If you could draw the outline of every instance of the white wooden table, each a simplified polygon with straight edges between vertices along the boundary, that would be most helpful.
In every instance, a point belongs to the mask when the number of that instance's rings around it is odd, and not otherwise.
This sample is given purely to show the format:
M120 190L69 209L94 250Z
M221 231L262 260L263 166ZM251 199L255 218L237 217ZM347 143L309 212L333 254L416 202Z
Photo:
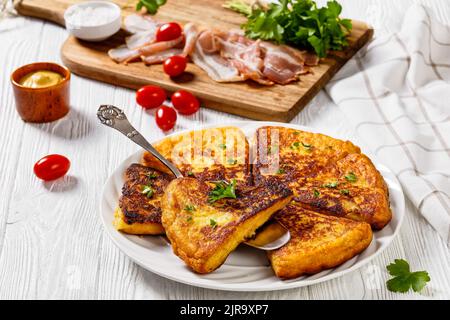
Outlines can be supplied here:
M60 61L59 50L68 33L57 25L27 18L17 18L0 23L0 60L2 64L0 82L0 151L0 299L18 299L236 299L450 299L450 250L436 233L408 202L406 218L399 236L387 250L368 265L341 278L313 286L277 292L237 293L203 289L177 283L160 277L137 266L115 247L103 230L99 218L99 202L103 184L116 166L137 148L122 137L97 123L95 114L99 105L108 103L123 107L130 119L150 140L162 138L164 134L155 126L153 115L136 106L133 91L73 76L72 82L71 113L62 120L48 124L25 124L19 117L15 109L9 75L17 66L37 61ZM375 27L376 35L398 30L405 10L414 1L340 0L344 7L344 16L367 21ZM324 91L315 98L292 122L325 130L335 136L358 140L351 127L336 105L332 103ZM385 283L389 277L384 267L397 258L406 258L415 270L428 270L432 281L422 293L397 294L387 291ZM72 162L70 173L64 180L56 183L43 183L35 177L32 170L36 160L49 153L65 154ZM203 108L199 113L190 117L180 117L175 130L198 127L202 124L221 124L241 118ZM434 8L437 16L443 23L450 24L450 0L430 0L420 2Z

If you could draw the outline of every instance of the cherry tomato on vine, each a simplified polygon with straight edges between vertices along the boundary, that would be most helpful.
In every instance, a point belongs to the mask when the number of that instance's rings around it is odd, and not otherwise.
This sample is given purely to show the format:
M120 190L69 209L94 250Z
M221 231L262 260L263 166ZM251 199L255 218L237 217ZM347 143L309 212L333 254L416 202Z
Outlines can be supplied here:
M175 110L174 109L164 105L161 105L157 110L155 115L155 119L157 124L159 128L165 131L169 130L173 128L176 122L177 118L177 114Z
M136 93L136 102L145 109L149 109L159 107L165 101L167 97L165 91L161 88L157 86L152 85L148 85L139 89Z
M169 22L171 23L165 23L158 28L156 32L156 40L157 42L164 41L168 41L173 40L181 36L182 32L182 28L179 24L174 22Z
M68 171L70 167L70 163L69 159L64 156L57 154L52 154L44 157L35 163L34 168L34 172L37 177L45 181L49 181L57 179L65 175Z
M165 60L163 67L165 73L172 77L175 77L180 75L185 71L187 64L187 60L185 57L176 55Z
M187 91L183 90L179 90L172 95L171 100L173 105L178 112L185 115L190 115L198 111L200 106L200 104L198 100L194 95Z

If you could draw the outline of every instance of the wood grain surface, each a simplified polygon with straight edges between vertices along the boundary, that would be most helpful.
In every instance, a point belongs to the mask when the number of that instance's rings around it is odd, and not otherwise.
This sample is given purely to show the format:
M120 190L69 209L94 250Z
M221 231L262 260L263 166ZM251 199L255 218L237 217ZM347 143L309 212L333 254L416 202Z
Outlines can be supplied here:
M373 32L364 22L354 21L352 33L349 38L350 45L345 51L332 53L317 66L312 68L313 72L300 77L300 81L287 85L262 86L251 81L235 83L218 83L209 78L205 72L193 64L189 64L187 71L181 78L171 79L162 71L162 65L146 66L141 62L126 65L118 64L111 60L107 54L108 50L124 43L125 32L120 32L111 38L99 43L80 41L71 36L64 44L61 50L62 61L72 72L85 77L120 86L135 89L147 84L157 84L172 92L183 88L194 93L210 108L258 120L290 121L323 87L339 69L350 58L366 43L371 39ZM161 7L155 18L161 21L176 21L182 23L193 22L203 27L225 30L235 29L246 20L241 15L221 7L225 0L173 0ZM19 13L53 21L59 24L64 24L63 14L66 7L80 0L23 0L17 7ZM124 8L123 13L126 15L134 12L134 7L126 6L127 0L120 0L115 2Z
M103 184L114 169L137 148L118 133L98 124L96 118L96 111L100 103L110 103L123 107L132 123L150 140L161 139L165 135L154 125L154 114L143 110L135 104L134 91L74 76L72 80L71 112L65 118L53 123L36 125L23 123L16 111L9 76L16 67L35 61L50 61L61 62L59 49L67 38L67 32L59 26L40 20L20 17L0 22L0 60L3 66L0 78L0 126L3 130L0 140L0 299L296 299L450 299L450 250L432 228L417 212L411 204L407 202L405 221L398 237L388 249L365 266L340 278L304 288L271 292L249 293L224 292L193 287L162 278L138 266L119 251L104 232L99 217L99 203ZM405 12L412 0L341 0L345 16L366 21L375 27L375 36L398 30ZM325 91L321 92L290 122L313 127L336 137L350 139L367 151L339 108L331 102ZM387 291L385 283L389 278L385 266L397 258L409 260L412 270L428 270L432 280L423 292L402 294ZM44 184L34 176L32 170L35 161L50 153L61 153L70 158L73 166L64 180ZM209 109L203 108L196 115L179 118L175 130L194 129L204 124L220 124L245 119ZM450 2L446 0L424 0L416 1L431 7L441 22L450 25Z

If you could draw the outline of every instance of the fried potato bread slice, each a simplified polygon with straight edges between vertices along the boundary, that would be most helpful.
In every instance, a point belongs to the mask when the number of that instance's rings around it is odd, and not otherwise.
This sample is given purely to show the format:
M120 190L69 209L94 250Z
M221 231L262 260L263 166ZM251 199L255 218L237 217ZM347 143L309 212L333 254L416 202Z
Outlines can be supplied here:
M318 177L290 183L289 184L295 194L294 200L303 203L305 207L318 212L335 215L369 223L374 230L380 230L391 220L392 216L389 203L388 190L386 185L381 175L374 166L367 156L360 154L350 154L341 159L332 163L320 173Z
M335 267L350 259L361 252L368 247L372 239L372 231L370 225L366 223L317 213L303 208L301 204L293 201L291 203L275 215L275 219L288 228L291 234L291 238L289 242L279 249L268 252L268 256L275 274L282 279L290 279L298 277L305 274L314 274L326 269Z
M392 215L389 205L388 190L383 178L368 157L361 153L360 149L349 142L332 138L322 134L311 133L283 127L264 127L257 130L256 141L256 163L253 169L255 183L274 181L285 184L294 191L294 200L304 204L306 208L326 214L339 216L367 222L375 229L382 229L391 219Z
M177 166L184 176L194 177L202 181L212 181L236 179L239 184L250 184L249 145L243 131L236 127L228 126L229 127L211 128L187 132L164 139L154 146L162 155ZM155 168L159 170L167 172L167 170L158 160L149 153L145 152L142 159L142 163L147 166Z
M265 223L275 212L283 208L292 198L292 191L277 184L254 187L238 186L236 190L237 199L225 198L212 203L208 196L212 187L206 183L192 178L181 178L172 181L168 186L162 200L162 222L175 254L181 258L191 269L198 273L208 273L218 268L232 251L242 242L251 237L259 227Z
M160 202L163 194L166 187L173 178L173 176L145 166L136 163L129 166L125 173L125 182L122 191L122 195L119 201L119 205L115 212L115 218L113 222L116 229L123 232L131 234L148 235L155 235L164 234L164 229L161 223L161 213Z
M185 176L194 177L203 181L230 180L235 178L238 184L248 184L250 180L249 157L249 148L247 139L241 130L235 127L224 127L219 129L214 128L194 131L166 138L153 145L160 153L175 164ZM168 182L174 178L170 171L149 153L145 152L142 159L142 166L138 169L143 172L152 172L150 168L159 172L163 173L164 184L161 180L161 188L157 189L153 197L155 201L148 202L144 195L139 193L139 186L149 182L158 184L159 180L145 180L140 181L132 180L136 185L131 197L129 188L123 188L128 193L122 196L122 204L115 212L115 225L118 230L132 234L153 235L164 234L164 229L161 223L160 199ZM133 167L132 173L134 177L146 177L142 174L137 176L138 167ZM122 207L131 208L125 215Z

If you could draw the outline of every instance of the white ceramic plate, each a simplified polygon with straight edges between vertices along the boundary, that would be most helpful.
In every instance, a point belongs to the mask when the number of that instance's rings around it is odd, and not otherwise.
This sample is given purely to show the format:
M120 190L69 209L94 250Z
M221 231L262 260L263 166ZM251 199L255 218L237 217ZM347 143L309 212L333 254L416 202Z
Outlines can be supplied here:
M115 209L118 203L124 181L123 174L129 165L140 161L142 151L139 151L126 159L113 173L107 181L104 187L101 203L101 217L106 231L120 250L145 269L172 280L195 286L214 289L236 291L262 291L288 289L315 284L344 275L366 264L389 246L399 231L404 217L404 196L400 184L392 172L386 167L374 161L374 163L383 176L389 188L391 208L393 212L393 219L383 230L375 232L372 243L365 251L339 266L310 276L304 276L290 280L281 280L274 275L264 252L244 245L239 246L219 269L207 275L196 274L186 267L183 261L173 254L170 246L164 238L159 236L139 236L129 235L116 231L112 224ZM225 124L236 126L242 129L248 137L252 136L257 128L266 125L282 126L307 131L316 132L311 128L297 125L269 122L248 121Z

